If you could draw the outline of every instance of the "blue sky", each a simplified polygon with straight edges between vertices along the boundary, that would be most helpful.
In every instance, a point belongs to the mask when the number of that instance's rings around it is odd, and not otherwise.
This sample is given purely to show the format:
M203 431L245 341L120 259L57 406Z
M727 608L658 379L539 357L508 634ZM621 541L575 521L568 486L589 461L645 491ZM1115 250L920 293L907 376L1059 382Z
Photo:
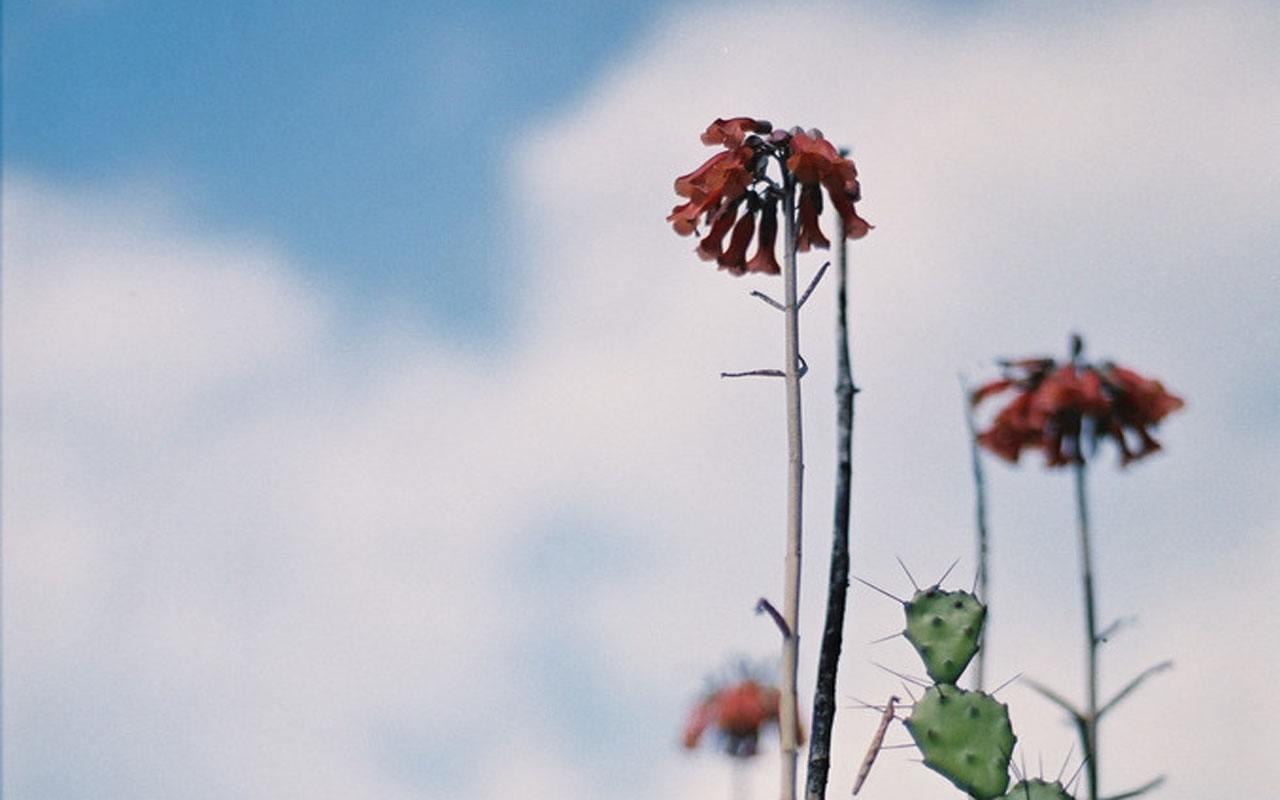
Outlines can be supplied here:
M1168 771L1168 800L1266 793L1273 785L1266 732L1280 714L1264 665L1280 657L1277 631L1256 629L1277 586L1277 283L1280 154L1274 146L1280 13L1262 2L1097 4L1067 15L1049 4L555 4L381 4L192 4L73 1L4 6L3 261L4 790L6 798L341 797L507 800L728 796L731 775L717 758L676 748L680 719L705 678L739 655L769 661L777 637L750 609L780 584L783 455L779 386L719 380L719 371L767 366L779 350L776 319L746 292L774 284L716 274L662 220L674 202L670 180L707 156L696 135L712 117L747 113L820 128L855 151L873 233L854 247L855 361L860 385L855 460L855 572L902 592L895 556L929 576L970 552L971 496L955 374L990 375L992 357L1062 351L1069 330L1083 331L1090 351L1158 376L1189 402L1159 433L1167 452L1120 473L1106 456L1091 477L1103 616L1142 616L1104 656L1111 687L1165 655L1178 661L1110 729L1107 787L1117 791ZM990 466L994 545L991 671L1078 689L1077 598L1069 486L1035 466ZM831 477L830 286L806 307L809 534L802 632L819 626ZM876 721L851 705L899 689L870 660L908 669L909 651L852 652L842 671L832 791L846 791ZM1059 764L1073 738L1054 710L1017 684L1006 690L1028 758ZM883 755L867 791L896 800L948 791L900 752ZM849 642L870 642L899 625L883 597L854 590ZM764 758L742 775L757 797L773 795L776 765Z
M74 2L5 5L4 138L7 164L75 182L165 175L194 192L182 198L211 231L253 232L277 240L326 279L341 281L353 306L368 315L391 301L415 306L432 328L487 337L500 335L523 270L511 259L515 208L506 188L510 142L580 92L651 25L660 2L470 3L383 3L372 9L347 3ZM477 253L478 241L496 246Z

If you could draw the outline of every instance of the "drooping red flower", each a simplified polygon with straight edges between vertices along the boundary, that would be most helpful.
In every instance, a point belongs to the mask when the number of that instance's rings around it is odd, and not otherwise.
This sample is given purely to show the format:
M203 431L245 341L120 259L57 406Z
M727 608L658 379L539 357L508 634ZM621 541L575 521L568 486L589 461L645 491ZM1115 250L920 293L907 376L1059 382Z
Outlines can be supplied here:
M791 140L791 154L787 161L787 165L802 188L802 203L805 188L821 185L826 191L841 218L844 238L859 239L866 235L872 227L856 213L854 205L860 198L860 186L855 165L842 155L816 129L808 132L794 131Z
M825 194L841 217L842 237L856 239L866 235L871 226L856 213L855 204L861 197L855 164L840 154L817 130L773 130L769 122L747 117L714 120L701 137L704 144L724 147L693 172L675 179L675 192L688 201L675 207L667 219L680 236L695 234L701 222L709 226L709 231L699 242L697 253L705 260L715 260L720 267L738 276L750 272L781 273L776 255L777 215L787 182L769 177L769 163L776 163L780 173L793 175L796 188L796 247L800 251L831 246L819 225ZM753 236L758 236L754 255L748 260L745 255Z
M695 171L677 178L674 185L677 194L688 199L688 203L675 207L668 217L677 233L683 236L691 234L696 230L699 217L705 215L708 219L721 210L722 205L741 202L751 182L750 162L754 155L752 148L744 146L720 152L710 158Z
M757 249L755 254L745 265L746 271L768 274L778 274L782 271L775 255L775 245L778 226L777 213L777 199L768 199L760 211L761 215Z
M1150 430L1171 412L1183 407L1183 400L1167 392L1158 381L1147 379L1126 368L1106 362L1096 365L1074 361L1059 364L1052 358L1033 358L1003 363L1004 376L977 388L970 397L975 405L990 397L1011 390L1015 392L1013 399L997 413L990 427L977 436L981 446L1015 464L1024 449L1043 449L1047 466L1056 467L1086 461L1086 440L1092 450L1104 437L1113 440L1120 450L1122 467L1161 448Z
M826 249L830 247L830 242L823 234L820 227L820 216L823 209L823 203L821 191L817 185L801 185L797 215L797 251L806 252L815 247Z
M776 726L779 720L780 694L778 690L753 679L747 679L723 687L710 693L691 710L686 722L682 737L684 748L691 749L697 747L706 731L713 730L726 753L733 757L746 758L757 754L760 734L768 725Z

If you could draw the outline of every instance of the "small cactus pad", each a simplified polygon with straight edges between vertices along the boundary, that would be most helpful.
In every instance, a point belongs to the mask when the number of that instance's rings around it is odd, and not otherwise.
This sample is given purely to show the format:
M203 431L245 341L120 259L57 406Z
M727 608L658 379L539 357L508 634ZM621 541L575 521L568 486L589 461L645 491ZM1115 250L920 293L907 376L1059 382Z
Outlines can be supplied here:
M907 624L904 634L922 658L929 676L935 683L954 684L977 652L979 639L986 612L985 606L972 594L963 591L945 592L935 586L917 592L904 606Z
M1035 779L1030 779L1016 784L999 800L1075 800L1070 796L1060 782L1051 782Z
M978 800L989 800L1003 795L1009 784L1008 768L1016 739L1010 724L1007 706L982 692L961 690L952 685L940 684L929 688L915 705L905 725L924 757L924 764L944 776L960 789Z

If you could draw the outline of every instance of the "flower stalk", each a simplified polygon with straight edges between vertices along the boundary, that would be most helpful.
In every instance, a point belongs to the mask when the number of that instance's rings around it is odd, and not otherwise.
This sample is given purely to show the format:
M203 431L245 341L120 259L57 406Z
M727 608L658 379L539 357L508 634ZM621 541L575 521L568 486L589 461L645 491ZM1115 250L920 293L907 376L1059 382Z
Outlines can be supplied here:
M1084 460L1078 460L1074 465L1075 494L1078 524L1080 557L1086 633L1086 654L1087 696L1083 724L1079 726L1086 772L1089 800L1098 800L1098 651L1100 643L1097 630L1092 561L1086 488L1086 466Z
M780 717L785 721L781 726L781 797L785 800L795 800L799 742L797 680L798 669L800 578L802 550L803 439L801 410L799 335L799 318L794 211L794 178L784 163L782 167L785 230L784 255L784 313L785 383L788 453L787 506L787 537L785 558L783 615L790 632L783 641L782 677Z
M707 228L696 249L699 257L736 276L750 273L783 274L784 294L781 304L758 291L753 294L784 314L784 368L721 374L727 377L764 376L784 378L788 452L786 532L783 611L773 617L783 634L780 695L781 799L795 800L801 737L797 688L804 479L801 380L807 368L799 352L799 312L826 268L822 268L802 297L798 291L797 253L831 246L819 225L825 197L840 215L841 239L865 237L871 226L856 213L855 204L861 199L856 167L815 129L775 130L769 122L746 117L714 120L701 137L704 144L723 148L694 171L675 179L674 192L687 201L673 208L668 218L677 234L686 237ZM784 217L783 264L778 264L775 253L778 205ZM832 709L823 710L825 739L818 752L825 763ZM753 239L758 243L754 256L746 256ZM778 179L770 177L771 166L776 165ZM834 690L834 664L829 671Z
M971 394L962 375L961 384L965 402L964 406L971 453L971 467L975 493L974 506L975 520L976 570L974 586L974 594L989 606L989 537L986 502L986 484L976 424L970 399ZM987 629L984 625L979 636L979 646L976 656L972 686L974 690L983 691L985 679L985 662Z
M1060 695L1034 682L1029 685L1070 714L1080 736L1089 800L1099 800L1099 754L1098 729L1100 718L1149 676L1170 666L1166 661L1142 673L1108 702L1098 706L1099 649L1112 627L1100 633L1098 629L1087 493L1087 462L1096 455L1100 442L1111 440L1119 448L1122 467L1162 450L1151 431L1169 414L1184 407L1182 399L1167 392L1161 383L1109 361L1090 363L1083 359L1083 340L1077 335L1071 336L1069 360L1059 362L1052 358L1032 358L1002 362L1006 375L973 391L971 403L1010 390L1016 391L1014 398L997 414L990 428L976 437L979 444L1014 464L1026 449L1042 449L1049 467L1071 466L1074 480L1085 626L1085 665L1086 699L1082 710ZM1155 782L1122 797L1133 797L1159 784Z

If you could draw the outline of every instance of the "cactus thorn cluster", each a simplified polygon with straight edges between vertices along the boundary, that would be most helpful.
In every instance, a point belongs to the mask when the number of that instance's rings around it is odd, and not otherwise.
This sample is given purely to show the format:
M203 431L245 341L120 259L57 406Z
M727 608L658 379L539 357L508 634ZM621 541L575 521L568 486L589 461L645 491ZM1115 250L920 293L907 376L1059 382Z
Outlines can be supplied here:
M973 594L962 591L946 592L934 586L917 591L904 606L907 626L903 633L919 654L931 679L938 684L955 684L979 649L979 640L987 609Z

